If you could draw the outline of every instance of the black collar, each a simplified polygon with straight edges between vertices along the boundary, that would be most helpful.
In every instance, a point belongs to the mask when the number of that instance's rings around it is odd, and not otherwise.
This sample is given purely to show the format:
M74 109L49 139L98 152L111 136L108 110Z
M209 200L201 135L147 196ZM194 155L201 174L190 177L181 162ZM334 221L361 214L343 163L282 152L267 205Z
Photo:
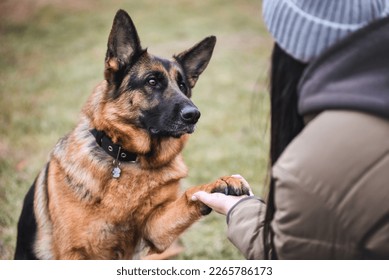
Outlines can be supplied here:
M113 143L111 139L106 135L104 131L100 131L96 129L92 129L91 131L90 129L91 134L95 137L97 144L108 154L116 160L118 160L124 162L132 162L136 161L137 157L137 154L129 152L122 148L122 146L117 144Z

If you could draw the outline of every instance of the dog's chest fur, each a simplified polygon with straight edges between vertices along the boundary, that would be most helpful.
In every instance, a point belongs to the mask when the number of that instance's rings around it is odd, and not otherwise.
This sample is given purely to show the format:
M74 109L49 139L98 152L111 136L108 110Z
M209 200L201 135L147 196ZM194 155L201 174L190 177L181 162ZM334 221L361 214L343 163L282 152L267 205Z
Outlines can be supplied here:
M187 175L187 169L179 153L168 163L156 169L148 167L147 160L141 156L137 162L121 163L120 167L122 171L120 178L113 178L112 173L113 166L111 157L103 152L87 128L89 124L81 122L74 131L59 141L51 156L50 167L50 174L56 178L48 178L49 209L54 226L53 232L61 230L61 234L54 234L54 236L60 236L72 239L70 244L77 244L77 240L84 240L75 247L88 248L88 252L94 252L96 260L101 256L115 259L129 258L135 252L131 252L140 241L146 223L150 214L158 212L158 208L176 198L179 190L179 180ZM54 251L55 253L57 245L65 240L53 240ZM70 218L75 216L79 217L75 220Z

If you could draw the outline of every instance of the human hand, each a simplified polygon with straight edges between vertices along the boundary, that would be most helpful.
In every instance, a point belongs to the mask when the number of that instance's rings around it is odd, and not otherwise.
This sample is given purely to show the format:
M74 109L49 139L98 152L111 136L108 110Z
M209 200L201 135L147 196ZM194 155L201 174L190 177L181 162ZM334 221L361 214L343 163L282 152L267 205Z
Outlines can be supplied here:
M192 201L198 201L198 200L202 202L220 214L227 215L228 211L237 203L248 195L236 196L227 195L220 193L209 193L202 191L198 192L194 193L192 197ZM241 179L245 184L250 191L250 196L254 195L252 192L248 183L242 176L238 175L231 175L234 177Z

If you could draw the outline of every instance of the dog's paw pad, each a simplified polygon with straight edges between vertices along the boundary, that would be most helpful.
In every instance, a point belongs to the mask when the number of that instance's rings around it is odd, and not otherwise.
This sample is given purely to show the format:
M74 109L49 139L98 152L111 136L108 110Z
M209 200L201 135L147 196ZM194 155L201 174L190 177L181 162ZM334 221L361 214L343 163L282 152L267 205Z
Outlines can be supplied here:
M212 208L211 208L206 205L202 203L201 202L200 208L200 212L202 216L205 216L211 213L212 212Z

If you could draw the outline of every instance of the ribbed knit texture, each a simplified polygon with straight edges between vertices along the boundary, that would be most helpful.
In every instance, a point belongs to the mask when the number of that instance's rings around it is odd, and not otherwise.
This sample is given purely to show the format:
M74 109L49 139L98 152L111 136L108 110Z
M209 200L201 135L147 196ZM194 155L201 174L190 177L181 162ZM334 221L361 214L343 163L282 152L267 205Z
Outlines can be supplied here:
M375 20L385 17L389 15L389 0L263 0L263 18L270 32L278 44L289 54L296 59L302 62L308 62L320 55L321 53L350 33L362 27Z

